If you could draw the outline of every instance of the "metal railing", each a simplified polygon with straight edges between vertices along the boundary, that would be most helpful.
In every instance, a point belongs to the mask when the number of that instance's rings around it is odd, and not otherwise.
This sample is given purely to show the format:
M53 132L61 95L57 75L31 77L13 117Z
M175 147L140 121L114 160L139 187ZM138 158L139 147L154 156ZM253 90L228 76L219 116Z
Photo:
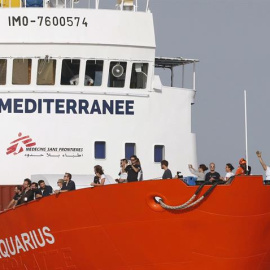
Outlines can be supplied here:
M45 0L35 1L40 4L38 4L31 6L29 6L30 0L0 0L0 8L14 8L12 7L21 8L35 7L44 8L76 8L76 5L79 4L79 0ZM139 3L141 3L145 2L145 11L148 12L149 10L150 0L146 0L146 2L141 0L132 0L134 1L128 0L116 0L116 4L114 8L115 8L122 11L125 10L129 10L138 11L138 7ZM91 0L87 0L89 1L85 1L85 6L79 6L88 9L92 8L96 9L100 9L100 3L107 0L95 0L95 4L91 6Z

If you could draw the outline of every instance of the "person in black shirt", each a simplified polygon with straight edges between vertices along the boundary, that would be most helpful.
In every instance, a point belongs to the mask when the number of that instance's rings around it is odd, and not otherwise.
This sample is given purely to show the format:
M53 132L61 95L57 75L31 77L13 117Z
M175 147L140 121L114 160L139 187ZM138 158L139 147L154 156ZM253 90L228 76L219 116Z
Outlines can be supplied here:
M169 164L167 160L162 160L161 163L161 169L165 170L164 171L162 178L163 179L172 179L172 174L170 169L168 169L168 164Z
M48 196L52 194L53 192L53 190L51 186L50 185L46 185L44 180L40 180L39 179L38 184L40 188L38 189L38 193L36 194L36 198L39 198Z
M34 195L34 199L36 199L36 195L39 194L38 188L38 184L36 182L32 182L31 185L31 190L33 191Z
M133 155L132 155L130 159L131 163L125 168L125 170L127 173L127 182L133 182L138 181L138 174L141 169L140 165L138 164L138 160L137 156Z
M14 192L15 192L14 196L6 208L7 209L3 209L6 210L12 207L15 208L16 205L18 205L18 201L21 197L22 190L22 186L19 185L15 187Z
M21 197L17 202L21 204L26 203L30 201L34 200L34 193L31 189L31 180L27 178L27 179L24 180L23 187L22 195Z
M215 162L214 164L213 162L209 164L210 169L210 173L209 171L205 176L205 181L212 182L219 181L220 179L220 175L219 173L215 171Z

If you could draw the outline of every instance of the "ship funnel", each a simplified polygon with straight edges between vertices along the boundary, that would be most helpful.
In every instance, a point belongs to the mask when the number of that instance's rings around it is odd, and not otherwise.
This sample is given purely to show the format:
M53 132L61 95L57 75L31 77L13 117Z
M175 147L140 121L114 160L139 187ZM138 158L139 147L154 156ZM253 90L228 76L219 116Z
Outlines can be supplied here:
M134 0L117 0L117 6L122 10L133 10L134 8Z

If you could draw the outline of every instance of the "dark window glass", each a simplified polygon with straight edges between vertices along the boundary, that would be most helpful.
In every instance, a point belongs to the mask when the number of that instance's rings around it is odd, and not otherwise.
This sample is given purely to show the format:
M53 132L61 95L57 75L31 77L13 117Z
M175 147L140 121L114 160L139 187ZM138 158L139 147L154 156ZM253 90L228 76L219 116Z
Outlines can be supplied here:
M164 158L164 146L162 145L155 145L154 148L154 162L161 162Z
M148 68L148 64L146 63L134 63L132 67L132 72L131 77L130 88L133 89L145 89L147 85Z
M7 60L5 59L0 59L0 85L5 85L6 83L6 78L7 64Z
M103 72L103 61L99 60L90 60L86 61L85 79L84 84L86 86L101 86L102 82Z
M32 60L30 59L14 59L13 62L13 69L12 80L12 84L17 85L29 85L31 82L31 70Z
M37 81L37 85L54 85L55 83L56 64L56 60L50 59L40 59L39 61L38 59L38 64Z
M127 64L126 62L111 62L110 65L109 74L108 87L123 88L125 85L126 70Z
M76 59L64 59L62 62L61 81L61 85L78 85L79 83L79 78L80 64L80 60Z
M126 143L125 146L125 158L127 159L131 159L129 158L133 155L135 155L135 143Z
M106 143L103 141L99 141L95 142L95 158L98 159L105 159L106 157Z

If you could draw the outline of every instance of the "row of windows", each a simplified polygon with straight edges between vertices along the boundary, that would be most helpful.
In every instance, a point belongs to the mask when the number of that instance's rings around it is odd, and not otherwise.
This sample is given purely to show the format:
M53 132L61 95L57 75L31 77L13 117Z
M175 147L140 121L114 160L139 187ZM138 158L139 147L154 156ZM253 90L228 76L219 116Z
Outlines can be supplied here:
M79 78L82 59L65 59L61 60L51 59L44 58L46 59L39 59L37 65L36 85L55 85L56 81L56 75L57 65L60 64L61 68L60 85L78 85L80 80L84 80L84 86L102 86L104 62L103 60L86 60L84 74L84 78ZM12 85L28 85L31 83L32 65L33 59L13 59L12 66ZM109 64L109 71L107 83L107 87L123 88L125 85L127 70L127 62L123 62L111 61ZM133 63L131 70L131 77L129 85L130 89L145 89L147 85L148 69L148 63ZM0 59L0 85L6 85L7 67L7 59Z
M104 141L98 141L96 142L95 143L95 153L94 155L96 159L105 159L106 157L106 142ZM155 145L154 148L154 162L160 162L165 159L165 146L163 145ZM131 156L136 154L136 144L134 143L125 143L125 157L126 159L130 159Z

